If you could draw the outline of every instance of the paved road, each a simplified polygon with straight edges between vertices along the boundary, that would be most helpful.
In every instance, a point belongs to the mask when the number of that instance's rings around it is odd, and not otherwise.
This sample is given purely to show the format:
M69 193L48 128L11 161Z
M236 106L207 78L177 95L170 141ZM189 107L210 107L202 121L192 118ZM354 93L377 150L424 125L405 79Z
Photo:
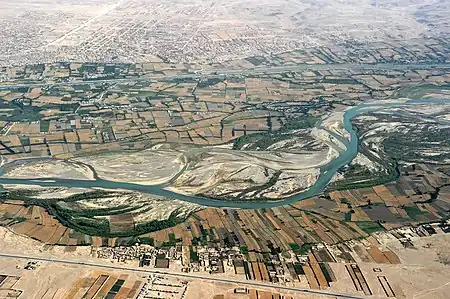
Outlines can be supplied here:
M131 82L155 80L170 80L193 79L205 79L222 78L225 76L248 75L263 74L273 74L287 72L292 72L310 70L327 70L340 69L363 70L376 69L383 70L398 69L396 70L414 69L450 68L450 63L422 64L401 64L381 63L379 64L311 64L313 65L302 64L290 66L278 66L270 67L266 66L247 69L217 69L201 71L181 75L169 76L147 76L117 79L92 80L54 83L37 82L33 83L29 83L21 82L17 84L7 85L3 85L0 81L0 90L5 89L25 87L60 86L67 86L85 83L112 83Z
M102 268L138 272L148 274L150 273L155 274L159 274L181 278L194 279L199 279L207 281L216 282L235 284L239 284L241 286L254 287L275 288L279 290L313 294L333 297L338 298L364 299L364 297L331 292L331 291L316 290L292 287L278 285L270 283L226 278L214 277L213 275L207 276L185 273L172 272L168 271L154 269L131 267L108 265L91 262L83 262L74 260L55 258L48 258L36 256L29 256L18 254L14 254L0 253L0 258L13 258L57 263Z

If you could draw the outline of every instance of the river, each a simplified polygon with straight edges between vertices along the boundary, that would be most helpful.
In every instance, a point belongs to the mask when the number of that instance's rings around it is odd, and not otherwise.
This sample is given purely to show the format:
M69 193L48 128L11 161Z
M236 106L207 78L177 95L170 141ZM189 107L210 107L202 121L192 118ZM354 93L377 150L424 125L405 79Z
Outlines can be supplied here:
M56 187L60 186L86 188L123 189L137 191L180 200L198 204L204 206L249 209L269 208L289 204L321 194L337 171L354 159L358 152L358 138L356 132L352 127L351 119L363 113L380 110L385 108L419 104L432 104L445 103L450 104L450 100L444 99L422 99L418 100L410 100L405 102L385 103L364 103L347 110L344 115L344 128L350 135L350 140L344 140L347 148L345 151L341 151L338 157L322 167L320 175L314 184L307 190L287 198L281 200L271 201L240 201L216 200L198 196L191 196L180 194L170 191L164 189L164 186L148 186L123 182L115 182L101 179L93 180L59 179L13 179L0 177L0 184L12 184L35 185L50 187Z

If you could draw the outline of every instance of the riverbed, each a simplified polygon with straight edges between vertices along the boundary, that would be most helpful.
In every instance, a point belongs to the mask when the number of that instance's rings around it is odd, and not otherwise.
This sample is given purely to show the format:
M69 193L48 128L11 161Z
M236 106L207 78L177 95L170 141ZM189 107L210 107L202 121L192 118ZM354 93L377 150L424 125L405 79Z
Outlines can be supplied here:
M322 193L330 182L332 178L342 167L346 165L354 159L358 152L358 138L356 132L352 127L351 119L363 113L389 108L393 108L406 105L450 103L450 99L422 99L418 100L408 100L396 102L380 102L364 103L346 110L343 119L344 128L351 135L349 140L342 138L340 141L345 143L346 149L339 152L339 156L328 163L321 168L320 174L316 182L305 191L284 199L275 201L242 201L218 200L197 196L179 194L165 189L165 185L157 185L149 186L132 183L122 182L115 182L97 178L93 180L61 179L57 178L16 179L0 177L0 184L38 185L48 187L53 187L92 188L117 189L122 189L142 192L198 204L203 206L251 209L269 208L283 205L292 204L298 201L312 197Z

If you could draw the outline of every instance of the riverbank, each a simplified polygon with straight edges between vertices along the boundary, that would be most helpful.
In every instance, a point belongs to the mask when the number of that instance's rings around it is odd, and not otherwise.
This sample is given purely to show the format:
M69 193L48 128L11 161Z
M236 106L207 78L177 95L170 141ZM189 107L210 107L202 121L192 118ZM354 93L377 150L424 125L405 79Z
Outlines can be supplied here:
M314 184L307 190L284 199L275 201L239 201L235 200L231 201L217 200L198 196L184 195L165 189L162 185L151 186L122 182L116 182L100 179L94 181L90 181L75 179L53 179L50 181L40 178L32 179L24 179L0 177L0 184L12 184L73 187L88 188L123 189L137 191L195 203L203 206L220 207L240 208L244 209L267 208L290 204L322 193L337 171L355 158L358 152L358 138L351 122L352 118L361 114L379 109L389 108L398 106L420 104L425 103L430 104L449 103L450 100L440 99L425 99L421 100L411 100L403 102L377 103L368 103L353 107L349 109L344 113L343 121L344 129L349 133L350 138L345 151L341 151L339 156L322 167L320 175Z

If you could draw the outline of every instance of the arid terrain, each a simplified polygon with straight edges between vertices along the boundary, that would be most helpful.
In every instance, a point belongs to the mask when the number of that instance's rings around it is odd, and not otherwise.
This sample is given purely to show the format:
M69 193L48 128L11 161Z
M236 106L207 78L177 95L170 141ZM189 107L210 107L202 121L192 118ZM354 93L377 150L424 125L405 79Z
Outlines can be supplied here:
M48 246L32 240L16 235L0 227L2 242L0 246L1 256L0 276L7 275L6 280L0 284L0 294L7 292L17 294L17 297L38 298L49 296L53 298L82 298L83 294L88 294L96 283L100 283L96 292L107 294L118 280L122 279L125 283L115 292L126 293L134 290L134 298L143 298L144 294L152 294L153 290L161 290L165 285L175 291L174 296L180 296L185 293L186 298L220 298L249 298L253 298L253 292L259 292L261 297L271 293L277 295L276 287L271 288L270 284L264 287L258 287L254 290L238 283L226 282L216 282L193 278L182 278L156 274L150 267L137 267L137 263L111 261L93 257L90 247L80 247ZM405 248L392 234L378 234L376 240L372 237L363 242L367 248L376 243L379 248L391 250L401 264L382 264L361 260L355 254L357 264L361 270L372 294L363 298L382 298L386 296L382 285L379 281L379 277L387 277L388 285L395 293L395 298L445 298L449 290L448 277L448 264L450 253L446 245L450 241L449 235L441 234L425 237L415 237L410 239L415 248ZM329 298L333 294L347 294L360 298L353 286L352 279L346 269L346 264L341 262L328 264L337 278L323 295L317 294L313 295L299 291L280 291L283 298ZM233 272L229 273L215 274L215 278L234 279L239 277ZM308 288L307 280L288 284L293 287ZM236 288L248 289L248 296L234 294ZM168 273L176 273L181 261L175 261ZM92 267L70 264L64 261L92 263ZM7 257L8 253L31 257L34 259ZM128 268L126 269L110 269L111 265ZM40 260L53 257L56 262ZM32 265L27 271L23 268ZM102 275L106 278L99 282ZM34 260L37 264L29 264Z
M339 1L335 0L321 1L243 1L223 2L200 0L160 2L153 0L111 0L99 2L91 0L75 1L53 1L49 0L23 1L2 0L0 18L3 24L0 36L3 41L0 50L0 64L38 63L54 61L65 61L168 62L219 62L251 56L286 52L298 49L306 50L319 46L346 51L350 50L347 43L374 43L402 41L406 44L415 38L448 37L449 24L445 20L450 8L443 1L433 0L418 3L409 0L383 1Z

